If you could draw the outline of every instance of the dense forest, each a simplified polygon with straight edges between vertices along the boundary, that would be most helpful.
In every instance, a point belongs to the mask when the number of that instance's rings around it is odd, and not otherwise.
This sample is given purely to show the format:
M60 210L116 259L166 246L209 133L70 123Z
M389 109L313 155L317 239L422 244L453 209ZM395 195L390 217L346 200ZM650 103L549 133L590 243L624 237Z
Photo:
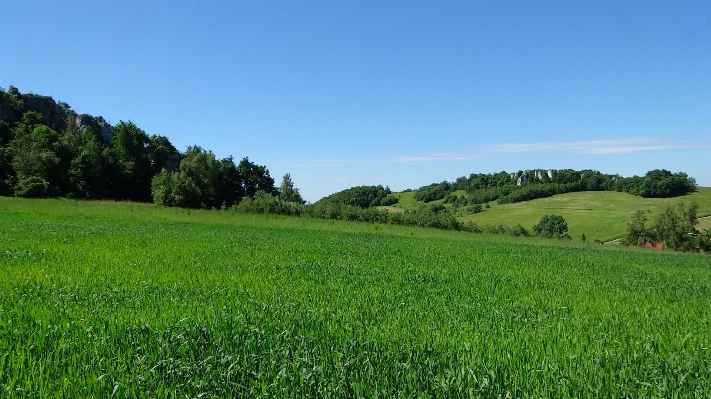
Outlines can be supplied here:
M253 163L246 157L236 164L232 157L219 159L210 151L192 145L183 153L177 150L165 136L149 135L130 121L111 126L103 118L77 114L67 103L53 101L52 97L21 93L11 85L7 91L0 89L0 195L27 197L63 197L85 199L109 199L154 202L160 205L199 208L218 208L229 207L260 191L273 195L282 195L292 201L303 202L287 174L280 188L275 187L275 183L266 167Z

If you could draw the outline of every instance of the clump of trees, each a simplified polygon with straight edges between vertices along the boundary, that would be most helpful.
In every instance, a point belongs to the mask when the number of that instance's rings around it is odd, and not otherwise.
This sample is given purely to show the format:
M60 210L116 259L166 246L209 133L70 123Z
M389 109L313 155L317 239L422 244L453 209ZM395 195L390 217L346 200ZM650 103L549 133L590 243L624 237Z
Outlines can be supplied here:
M545 215L533 228L534 233L539 236L546 238L561 238L572 239L567 233L568 229L567 223L562 216L552 215Z
M391 205L397 203L397 197L393 196L389 187L379 186L356 186L330 195L321 199L314 204L320 206L328 204L347 205L357 207L363 209L376 206Z
M279 197L285 202L304 203L289 174L284 177L281 187L277 188L266 167L254 163L245 157L236 165L232 157L217 159L213 153L198 146L191 146L181 154L165 136L149 135L132 122L119 122L114 128L110 141L106 142L89 126L77 126L77 114L65 103L55 103L51 97L40 97L51 108L60 108L67 121L48 121L40 112L26 109L21 92L11 85L7 91L0 89L0 189L0 195L27 197L63 197L87 199L109 199L151 202L164 206L196 208L228 208L260 192ZM52 129L49 125L58 126L59 131Z
M648 243L663 243L665 248L684 252L691 251L695 252L700 251L711 252L711 229L705 232L700 232L696 229L698 204L692 202L688 206L681 202L676 205L667 204L663 210L656 216L651 225L647 224L648 219L645 211L638 211L633 214L628 224L626 232L621 241L625 245L643 246Z

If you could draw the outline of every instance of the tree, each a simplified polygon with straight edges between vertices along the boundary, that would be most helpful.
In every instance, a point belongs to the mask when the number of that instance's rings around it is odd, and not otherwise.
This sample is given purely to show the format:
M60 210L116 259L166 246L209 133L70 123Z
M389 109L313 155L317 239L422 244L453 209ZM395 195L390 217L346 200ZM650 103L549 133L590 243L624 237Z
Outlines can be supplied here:
M172 145L167 137L158 135L151 135L147 147L147 155L150 162L150 173L152 177L159 173L164 168L169 172L173 172L177 167L180 161L180 154L176 148Z
M555 237L560 238L570 238L566 233L569 229L565 220L562 216L550 215L546 215L532 228L537 235L547 238L551 238Z
M274 179L270 176L268 171L265 166L257 165L249 161L248 156L242 159L237 167L242 177L246 196L253 197L256 192L260 190L273 195L277 193L277 191L274 185Z
M220 160L220 178L218 198L218 204L226 208L228 208L240 202L245 197L245 193L243 185L243 179L231 155L230 157Z
M625 245L633 245L642 246L648 242L654 241L653 237L653 233L648 230L645 225L647 218L644 212L637 210L632 216L628 224L626 232L621 241Z
M282 200L289 202L304 204L305 202L302 198L297 188L295 188L289 173L288 173L283 176L282 182L280 188L280 193L279 195Z
M15 189L15 195L22 196L41 196L59 194L58 186L62 177L61 173L60 160L56 153L56 149L59 135L47 126L39 124L30 133L26 134L27 125L15 132L19 134L13 142L13 157L12 164L17 178L18 184ZM40 186L46 187L42 190L38 190Z
M157 175L153 177L151 187L153 200L156 205L171 207L176 207L199 208L202 203L201 194L200 190L191 179L187 177L181 172L169 172L164 168Z
M142 201L149 201L151 197L151 167L148 155L147 146L150 141L148 135L131 121L127 122L120 121L116 126L112 140L112 151L115 155L117 163L119 175L115 177L118 184L113 195L120 198Z
M676 208L669 203L656 218L653 229L655 235L658 240L663 242L666 248L682 251L686 251L694 249L694 243L697 232L695 228L696 222L696 212L698 208L697 204L692 202L687 208L684 203L680 202Z
M72 185L71 191L80 198L93 199L106 197L109 195L105 179L107 178L107 167L106 162L110 159L103 156L104 150L103 146L99 143L97 137L91 128L87 126L85 132L81 137L82 143L81 148L81 152L72 160L68 170L69 179Z
M212 151L207 151L198 146L190 146L186 151L180 163L179 168L180 173L186 178L191 180L199 189L201 201L204 206L208 208L220 208L220 198L221 168L220 162L216 158Z

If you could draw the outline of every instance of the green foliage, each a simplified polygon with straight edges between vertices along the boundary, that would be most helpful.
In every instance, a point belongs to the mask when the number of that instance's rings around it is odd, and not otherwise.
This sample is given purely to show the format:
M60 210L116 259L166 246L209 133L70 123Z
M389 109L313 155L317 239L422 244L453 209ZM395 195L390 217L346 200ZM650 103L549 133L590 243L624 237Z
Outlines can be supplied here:
M323 198L315 203L321 205L332 204L352 206L364 209L370 207L380 206L382 204L382 200L392 193L389 188L379 185L377 186L359 186L350 188L333 194Z
M654 240L653 233L648 230L645 225L647 218L644 211L638 211L633 214L628 223L627 230L621 241L622 244L627 245L636 245L641 246L648 242L652 242Z
M8 91L0 90L0 104L10 106L18 120L9 123L0 121L0 195L64 196L89 199L108 198L147 202L153 199L167 206L226 208L261 190L273 195L279 194L266 167L252 163L246 157L236 166L232 157L217 160L212 152L198 147L189 147L183 156L164 136L150 136L132 122L120 121L114 128L114 133L108 147L103 145L89 126L84 126L81 133L77 125L77 115L67 103L57 102L67 114L66 130L57 132L46 126L41 113L25 110L20 92L11 85ZM289 192L289 201L303 201L292 184L293 191ZM153 188L154 176L159 176ZM50 96L44 99L52 101Z
M481 204L476 204L468 207L467 208L467 212L470 214L478 213L483 211Z
M293 182L289 173L286 173L283 177L279 192L279 196L283 201L296 203L300 204L304 204L305 202L302 198L297 188L295 188Z
M38 176L31 176L20 180L18 184L15 187L15 196L29 198L38 198L45 197L50 195L50 183Z
M622 178L618 175L603 174L598 171L590 170L577 171L570 169L554 171L551 179L544 173L537 174L533 170L520 171L512 175L504 171L492 174L471 174L468 178L459 176L454 183L442 182L419 188L415 196L418 201L429 202L444 199L444 203L454 203L455 197L451 192L458 190L466 190L468 194L466 203L457 202L459 205L474 204L483 204L494 200L501 204L508 204L549 197L560 194L583 191L612 191L627 192L647 198L666 198L690 193L696 189L695 181L682 172L672 173L666 170L654 170L647 173L644 178L635 176L631 178ZM523 176L521 186L517 185L517 178Z
M696 188L695 180L682 172L674 174L667 170L660 170L656 169L647 173L641 185L637 190L637 195L647 198L663 198L681 195L694 191Z
M292 216L300 216L306 212L306 208L302 202L292 201L288 201L279 196L274 196L263 191L258 191L255 196L246 198L232 208L239 212L258 214L274 214Z
M500 234L512 236L517 237L527 237L531 235L525 228L518 224L511 226L507 226L500 224L484 224L480 231L492 234Z
M176 172L170 173L164 168L160 173L153 177L151 186L153 200L156 205L170 207L199 208L203 205L201 192L199 187L195 184L191 178L187 176L182 172Z
M387 195L381 199L380 204L382 206L391 206L397 204L399 200L395 195L389 194Z
M415 193L414 197L417 201L421 201L427 203L437 200L443 199L450 191L452 187L448 182L444 181L440 183L434 183L428 186L424 186L419 188Z
M73 187L72 191L77 198L91 199L104 198L109 196L108 188L109 184L106 179L110 169L106 164L106 159L103 146L99 143L97 138L90 127L87 127L85 133L81 137L82 143L80 149L80 153L72 159L68 171L68 175Z
M644 226L647 219L643 211L637 211L629 221L627 233L621 243L628 245L643 245L649 242L662 242L666 248L678 251L707 251L707 245L706 236L694 228L698 222L696 218L698 206L694 201L688 207L682 201L675 206L668 203L656 217L651 228Z
M545 238L571 238L566 233L568 229L567 223L562 216L552 215L546 215L532 228L535 234Z
M198 146L190 146L182 157L177 172L169 172L164 169L152 179L152 195L154 203L164 206L198 208L202 207L210 209L227 208L237 204L245 195L245 190L240 169L234 164L232 156L218 161L212 152L204 150ZM253 164L249 167L263 174L257 184L265 184L269 186L269 178L267 169Z
M10 85L7 92L1 89L0 90L0 102L6 102L10 108L17 119L20 119L25 111L24 102L20 93L18 89L14 86Z
M179 166L179 171L185 178L190 180L199 190L201 202L208 208L219 208L221 204L220 202L221 164L216 158L212 151L207 151L198 146L190 146L183 156Z
M237 166L237 168L243 180L243 185L246 197L247 196L253 197L257 191L262 191L274 195L278 193L276 189L274 180L270 175L268 169L264 166L257 165L249 161L248 157L244 157Z
M148 149L150 138L145 132L130 121L126 122L120 121L115 127L112 142L112 151L115 157L118 174L112 178L116 179L116 187L113 193L117 198L141 201L149 201L151 197L151 167Z
M149 139L147 146L147 152L151 167L151 174L152 176L160 172L164 168L170 172L173 172L177 167L180 161L181 156L177 149L172 145L167 137L163 136L152 135Z
M35 124L30 122L20 130L16 130L17 135L12 144L12 152L13 156L12 165L17 178L22 185L15 188L16 195L26 196L25 192L36 193L36 188L28 191L27 184L34 186L40 181L44 182L54 189L59 185L61 178L60 160L56 153L59 136L56 132L44 125L36 125L29 134L26 129ZM41 195L49 195L49 189ZM31 119L31 115L27 120Z
M0 147L6 146L10 141L12 138L12 134L9 123L0 120Z
M682 251L698 250L698 244L695 242L698 231L695 230L697 203L692 203L687 207L681 202L675 207L668 204L656 218L653 227L655 239L664 243L665 247L673 250Z

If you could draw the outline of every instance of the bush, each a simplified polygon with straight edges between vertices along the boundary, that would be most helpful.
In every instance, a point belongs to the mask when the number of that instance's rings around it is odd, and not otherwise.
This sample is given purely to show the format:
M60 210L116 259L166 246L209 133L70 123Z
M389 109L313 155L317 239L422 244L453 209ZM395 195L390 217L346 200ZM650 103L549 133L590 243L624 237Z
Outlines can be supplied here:
M389 206L394 205L398 203L398 199L396 196L392 195L387 195L385 198L384 196L380 202L381 207L382 206Z
M257 191L253 198L246 198L238 204L232 207L233 210L246 213L261 214L276 214L292 216L300 216L306 212L306 206L300 203L286 201L276 196L274 196L264 191Z
M481 204L477 204L467 207L467 211L469 214L473 214L478 213L483 211Z
M551 238L555 237L560 238L570 238L566 233L569 229L565 220L562 216L550 215L545 215L533 228L534 234L547 238Z
M29 198L39 198L44 197L49 195L49 190L50 184L45 180L40 177L36 176L32 176L25 179L20 180L15 189L15 196Z

